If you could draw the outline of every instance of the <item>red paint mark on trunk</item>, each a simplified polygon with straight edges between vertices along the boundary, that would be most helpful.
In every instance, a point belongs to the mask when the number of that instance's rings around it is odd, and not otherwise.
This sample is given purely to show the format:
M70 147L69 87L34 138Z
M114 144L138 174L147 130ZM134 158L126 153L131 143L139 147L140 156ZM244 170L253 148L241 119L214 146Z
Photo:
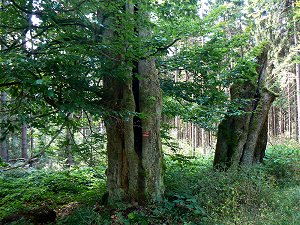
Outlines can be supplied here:
M150 135L150 131L144 131L143 133L143 137L149 137Z

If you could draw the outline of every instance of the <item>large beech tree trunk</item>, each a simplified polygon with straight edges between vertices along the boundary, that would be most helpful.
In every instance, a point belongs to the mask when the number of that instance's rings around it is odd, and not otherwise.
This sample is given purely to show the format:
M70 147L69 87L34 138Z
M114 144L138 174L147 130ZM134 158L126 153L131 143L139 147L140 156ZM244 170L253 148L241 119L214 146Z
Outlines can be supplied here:
M144 175L144 192L146 199L153 200L160 200L164 191L163 178L163 159L160 134L160 127L162 104L162 100L159 80L154 59L149 59L140 61L138 67L138 73L142 78L140 81L140 96L139 100L140 106L140 112L144 115L141 121L142 143L141 150L141 158Z
M276 94L269 90L265 86L265 72L267 55L265 51L259 59L257 71L259 75L258 80L256 85L248 81L242 84L232 86L230 91L232 100L239 98L252 100L245 106L243 115L235 116L226 116L219 126L217 142L214 163L215 167L223 167L227 168L232 167L236 167L240 165L252 165L262 161L266 149L268 128L267 124L268 120L268 113L272 103L275 100Z
M111 98L110 104L116 109L118 108L125 112L135 112L143 115L141 118L133 113L128 113L122 117L120 116L112 116L106 120L108 161L107 180L110 202L125 201L143 203L143 202L160 200L164 191L162 166L163 162L160 139L161 98L161 95L157 72L155 66L154 60L149 59L141 61L137 64L138 73L142 80L138 80L133 73L133 79L117 80L114 78L108 77L104 79L104 84L107 92Z
M162 103L158 72L156 68L154 59L152 57L142 60L133 62L133 65L129 65L122 54L115 56L111 56L113 64L112 72L122 71L122 75L115 76L109 75L104 77L103 82L107 104L113 111L112 115L106 117L105 122L107 137L107 154L108 158L107 179L107 183L109 195L109 203L124 201L141 204L147 202L152 202L161 200L164 191L163 178L163 158L160 139L160 126ZM143 37L148 34L145 29L138 25L131 31ZM117 35L108 30L104 32L104 37L109 40L118 39ZM125 8L131 14L137 13L138 8L129 2ZM108 27L114 23L113 19L107 22ZM123 44L125 50L126 43Z

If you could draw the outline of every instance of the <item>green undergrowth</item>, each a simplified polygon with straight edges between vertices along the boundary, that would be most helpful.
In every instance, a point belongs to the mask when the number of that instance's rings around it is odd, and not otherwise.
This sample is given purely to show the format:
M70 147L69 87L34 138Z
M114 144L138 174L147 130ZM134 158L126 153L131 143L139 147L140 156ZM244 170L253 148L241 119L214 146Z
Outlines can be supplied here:
M9 216L25 210L29 211L46 204L58 212L62 207L66 211L64 215L62 212L53 224L76 224L80 225L103 224L140 224L144 225L151 224L254 224L279 224L294 225L299 224L300 218L300 155L299 147L295 145L279 145L268 148L264 164L250 168L242 168L238 171L215 171L212 166L212 158L199 157L195 158L179 155L166 155L166 171L165 180L166 188L165 201L145 206L121 205L115 208L110 208L101 204L101 196L106 192L104 174L104 169L94 168L84 168L67 171L49 171L45 170L23 171L14 171L3 173L0 178L0 216ZM11 224L30 224L30 222L23 218Z
M72 202L78 202L79 204L92 205L101 198L106 189L104 175L104 170L101 168L84 168L58 171L44 170L14 170L0 173L0 219L16 216L17 219L30 214L30 212L40 211L41 208L57 209Z
M206 220L204 224L287 224L299 224L300 218L300 154L299 147L282 145L273 147L268 149L264 164L250 168L242 168L238 171L217 171L212 168L212 161L208 159L179 157L174 155L168 163L168 171L166 176L167 194L172 196L180 193L181 196L188 196L196 201L198 205L202 207L207 216ZM189 221L193 224L193 218Z

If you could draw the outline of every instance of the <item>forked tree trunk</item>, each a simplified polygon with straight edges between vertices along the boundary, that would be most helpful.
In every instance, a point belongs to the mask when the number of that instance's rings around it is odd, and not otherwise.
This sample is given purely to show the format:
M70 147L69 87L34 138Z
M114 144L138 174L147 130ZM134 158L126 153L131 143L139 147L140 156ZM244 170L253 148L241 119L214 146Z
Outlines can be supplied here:
M117 68L122 66L123 75L118 78L114 76L106 76L103 80L103 84L108 105L112 110L120 112L105 118L105 123L107 134L107 154L108 158L107 181L109 196L109 203L113 203L123 201L143 203L161 200L164 191L163 178L163 158L160 139L160 125L162 104L160 86L154 59L150 58L142 60L138 62L132 62L135 64L132 68L123 62L124 60L122 55L112 56L119 59L111 63ZM130 14L137 13L138 8L129 2L125 8ZM136 29L131 31L143 36L147 33L147 29L144 29L136 24ZM104 37L112 40L116 38L114 33L108 30L104 33ZM112 20L107 22L107 27L115 22ZM124 43L124 50L127 44Z
M130 113L123 117L111 117L106 120L108 164L107 177L110 202L126 201L143 203L144 202L160 200L164 191L162 170L163 160L160 139L161 96L157 72L155 67L154 60L151 59L138 62L138 72L141 79L140 81L135 78L121 81L114 78L104 78L104 84L107 92L111 97L111 105L128 112L134 112L143 114L142 118Z
M241 164L246 165L251 165L262 161L264 156L267 143L267 133L268 133L267 129L268 113L271 106L276 96L274 93L263 87L262 93L258 101L258 106L252 111L251 116L249 123L249 128L247 132L247 138L245 143L243 147L243 153L241 159Z
M214 161L214 165L217 167L223 167L227 168L232 167L236 167L240 165L251 165L262 161L266 147L268 127L267 128L268 117L268 113L272 103L275 100L276 94L264 87L266 60L266 53L261 56L259 66L257 69L259 75L257 85L255 85L248 81L240 85L234 85L231 89L231 98L233 99L240 98L253 100L248 103L244 109L244 114L237 116L226 116L219 126L217 143Z

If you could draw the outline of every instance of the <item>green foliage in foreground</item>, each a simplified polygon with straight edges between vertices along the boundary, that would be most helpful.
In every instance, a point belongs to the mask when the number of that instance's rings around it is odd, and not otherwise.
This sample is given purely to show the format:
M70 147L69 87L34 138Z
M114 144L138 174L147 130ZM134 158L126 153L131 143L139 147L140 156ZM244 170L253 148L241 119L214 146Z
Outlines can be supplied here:
M21 213L26 213L46 205L50 208L55 209L61 206L75 201L84 204L94 204L101 196L105 191L104 169L98 168L82 168L78 169L61 171L38 170L26 171L20 170L3 172L0 176L0 219L5 218L11 215Z
M13 171L2 174L0 178L0 218L18 213L25 210L29 211L47 204L58 212L63 208L67 212L64 214L60 213L55 224L162 224L272 224L286 224L290 225L297 224L300 220L300 152L299 147L282 145L269 148L266 157L265 164L252 168L243 168L239 171L215 171L212 167L212 160L208 158L193 158L179 155L175 155L166 157L166 198L163 202L146 206L126 205L119 205L116 209L101 205L101 197L105 191L104 169L95 168L84 168L67 171L49 171L45 170L25 171ZM23 219L13 224L29 224L29 222ZM65 206L69 204L69 210Z
M254 168L241 168L240 171L217 171L213 170L209 160L197 159L188 159L181 157L174 157L175 161L173 160L169 162L167 177L168 193L172 195L180 193L185 196L191 196L202 206L208 217L206 224L297 224L300 220L300 210L299 206L300 200L300 162L299 149L287 149L287 146L277 146L282 150L285 148L284 152L279 153L275 148L268 152L265 165L261 165ZM289 157L284 160L284 155ZM281 159L281 163L277 162ZM277 174L281 175L279 178Z

